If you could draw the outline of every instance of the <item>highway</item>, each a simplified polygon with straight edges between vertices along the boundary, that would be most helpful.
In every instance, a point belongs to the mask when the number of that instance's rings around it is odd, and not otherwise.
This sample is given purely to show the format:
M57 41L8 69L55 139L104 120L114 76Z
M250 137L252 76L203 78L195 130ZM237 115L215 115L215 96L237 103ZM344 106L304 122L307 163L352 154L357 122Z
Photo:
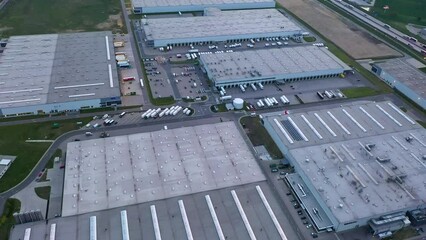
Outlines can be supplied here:
M340 0L331 0L331 2L338 7L352 15L367 24L379 31L397 40L405 45L410 46L414 50L419 53L426 50L421 43L413 41L406 39L407 35L393 28L379 20L367 14L361 10L355 7Z

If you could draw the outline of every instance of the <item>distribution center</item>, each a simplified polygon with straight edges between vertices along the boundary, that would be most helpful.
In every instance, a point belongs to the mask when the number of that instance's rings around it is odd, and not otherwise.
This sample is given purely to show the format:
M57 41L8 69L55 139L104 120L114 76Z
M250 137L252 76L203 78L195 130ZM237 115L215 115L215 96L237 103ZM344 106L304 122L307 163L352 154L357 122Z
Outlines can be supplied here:
M14 36L3 42L0 55L0 115L7 116L47 113L66 111L74 111L84 108L93 108L117 104L121 104L120 92L113 45L113 36L111 32L86 32L84 33L72 33L20 36Z
M295 169L295 173L286 176L286 181L319 231L331 230L342 231L368 225L379 235L383 230L390 231L391 227L409 225L409 221L405 213L410 210L425 208L426 191L424 187L426 176L425 150L426 130L390 102L369 102L344 105L316 111L296 112L291 114L271 113L262 114L264 125L280 149Z
M244 9L275 8L275 1L273 0L209 0L198 1L182 0L165 0L161 1L155 0L132 0L133 12L137 14L163 13L170 12L183 12L202 11L206 8L210 7L214 7L225 10L240 9Z
M236 124L230 121L127 135L69 143L67 148L62 216L44 221L16 225L11 232L10 240L24 239L25 235L30 239L59 239L64 240L95 239L113 239L117 240L142 239L224 239L246 240L255 237L259 239L295 239L296 233L287 227L288 223L278 200L273 192Z
M232 11L221 11L218 9L210 8L205 10L204 16L194 16L188 17L184 16L172 18L142 18L142 26L146 39L147 45L155 47L193 45L202 43L205 44L216 42L233 42L247 40L255 38L280 37L287 37L297 35L302 33L302 29L276 9L242 10Z
M391 60L387 60L383 62L377 62L372 65L372 71L378 75L381 79L389 85L397 90L406 96L417 104L424 109L426 109L426 75L403 60L399 59L393 59Z
M260 83L286 82L339 76L345 71L350 69L349 67L325 48L313 46L301 46L299 47L290 47L230 52L218 54L208 54L200 56L200 63L207 74L208 78L213 82L215 87L234 87L241 84Z

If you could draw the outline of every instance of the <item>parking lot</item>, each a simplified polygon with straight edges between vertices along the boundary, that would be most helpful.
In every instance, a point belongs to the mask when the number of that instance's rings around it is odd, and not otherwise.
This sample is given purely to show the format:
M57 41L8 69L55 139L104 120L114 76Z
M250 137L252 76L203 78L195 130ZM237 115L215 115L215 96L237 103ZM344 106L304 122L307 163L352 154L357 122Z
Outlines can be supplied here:
M203 83L197 73L195 65L178 65L171 67L171 71L173 78L174 83L177 87L182 98L193 98L200 97L205 95L207 84Z
M176 95L172 86L170 77L167 71L165 70L164 65L161 60L159 61L152 59L148 60L144 58L144 63L147 74L147 76L151 89L153 97L156 98L167 97L172 96L176 98Z

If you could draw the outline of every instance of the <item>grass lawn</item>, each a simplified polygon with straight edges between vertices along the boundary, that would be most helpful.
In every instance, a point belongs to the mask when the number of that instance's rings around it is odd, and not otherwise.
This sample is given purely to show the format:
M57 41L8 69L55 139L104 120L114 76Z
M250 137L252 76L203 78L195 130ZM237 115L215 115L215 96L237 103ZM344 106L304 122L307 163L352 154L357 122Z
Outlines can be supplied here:
M49 200L51 188L50 186L43 186L45 187L40 187L34 188L35 191L38 197L43 198L41 199Z
M409 33L406 28L406 24L410 23L418 25L426 26L426 1L422 0L376 0L375 6L369 11L373 16L406 33ZM385 5L389 6L389 10L384 10L383 8ZM422 40L419 37L418 40Z
M312 36L304 36L303 39L305 42L315 42L316 40L316 38Z
M13 213L17 212L20 210L21 204L19 200L15 199L7 199L5 205L4 209L3 214L0 218L0 239L4 240L8 240L9 234L11 228L15 223L15 221L13 217Z
M75 0L71 1L65 0L11 0L2 12L0 12L0 29L5 28L4 33L0 32L0 36L36 34L52 33L76 31L88 31L111 30L116 31L120 29L124 30L125 28L116 24L122 24L121 8L119 0L92 0L88 1L80 0ZM108 20L111 15L111 21Z
M368 87L357 87L355 88L350 88L342 89L342 92L346 97L351 98L355 98L371 96L377 95L382 93L381 92Z
M76 122L82 122L85 124L91 120L91 118L84 118L80 119L73 119L61 121L55 121L60 124L59 128L52 129L52 122L35 123L0 127L0 154L5 155L12 155L17 157L9 169L0 180L0 192L6 191L20 182L26 177L50 145L50 143L26 143L25 140L30 139L38 140L43 139L54 139L66 132L73 130L78 129Z
M247 135L254 146L264 145L267 150L273 159L282 159L283 155L267 131L261 123L259 117L244 117L240 119L240 123L246 131Z
M222 104L214 105L211 106L211 110L214 112L227 112L228 111L225 105L227 104L223 103ZM217 108L217 111L215 110L214 106L218 107Z

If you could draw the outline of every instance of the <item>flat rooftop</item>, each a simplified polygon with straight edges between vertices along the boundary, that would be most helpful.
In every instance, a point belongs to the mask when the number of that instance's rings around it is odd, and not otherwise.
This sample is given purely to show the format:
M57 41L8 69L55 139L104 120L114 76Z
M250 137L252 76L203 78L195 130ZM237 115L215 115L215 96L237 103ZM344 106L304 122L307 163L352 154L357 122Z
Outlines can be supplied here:
M424 98L426 98L426 74L409 64L403 60L399 59L393 59L389 60L384 61L386 62L375 63L375 65L379 66L389 74L399 81Z
M274 2L274 0L201 0L196 1L192 0L164 0L160 1L156 0L133 0L133 6L136 7L148 8L157 7L174 7L189 6L187 7L202 5L206 7L212 6L223 5L241 4L254 3L270 2Z
M426 151L426 130L390 102L371 103L357 104L322 110L296 113L288 115L273 114L265 115L265 119L273 128L272 134L276 134L280 140L279 145L289 149L290 159L295 166L296 172L300 174L306 185L312 191L316 191L321 197L323 203L341 223L345 223L388 213L417 207L425 204L426 191L424 187L426 176L426 163L424 159Z
M265 178L251 152L233 121L215 124L166 130L69 143L67 147L62 216L68 216L146 202L232 186L240 185L264 180Z
M258 77L271 77L281 75L289 75L303 73L313 73L323 74L329 70L341 70L348 69L348 66L326 49L314 46L302 46L298 47L291 47L242 51L237 51L229 53L201 55L200 59L214 81L218 82L232 79L234 80Z
M272 240L281 239L275 226L261 198L256 186L259 186L276 218L278 223L288 239L296 239L297 237L280 206L280 202L275 198L273 193L266 181L226 188L145 203L68 217L62 217L50 219L47 224L43 221L32 223L15 225L9 239L14 240L23 239L25 228L31 228L31 239L45 239L50 233L51 224L56 224L56 239L69 240L89 239L90 233L90 216L96 216L97 239L107 239L122 240L121 210L126 210L129 239L149 240L156 239L152 215L151 206L155 206L155 212L157 216L159 229L162 239L188 239L185 228L182 211L180 210L179 201L182 200L187 217L191 235L196 239L219 239L219 232L216 228L206 196L209 196L213 211L216 215L224 237L235 240L246 240L250 238L235 201L230 191L234 190L255 236L259 239L268 239Z
M144 31L148 40L190 39L224 36L233 36L257 34L265 34L276 33L280 35L285 32L301 31L301 28L294 23L277 10L273 9L242 10L232 11L221 11L217 9L208 9L205 16L184 17L184 16L173 18L156 18L142 19Z
M113 36L111 32L86 32L82 33L74 33L16 36L10 37L4 50L0 55L0 108L17 107L54 103L68 102L89 99L96 99L120 96L113 44Z

